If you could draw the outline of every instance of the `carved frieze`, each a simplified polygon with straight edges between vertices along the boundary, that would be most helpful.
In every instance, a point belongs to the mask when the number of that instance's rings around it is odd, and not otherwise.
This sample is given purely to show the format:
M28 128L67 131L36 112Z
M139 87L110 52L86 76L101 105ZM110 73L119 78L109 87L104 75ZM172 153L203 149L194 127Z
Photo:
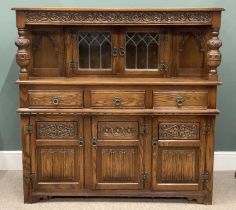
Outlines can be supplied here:
M180 123L174 122L176 123L159 123L159 139L164 139L162 140L169 139L174 139L172 140L179 139L190 139L194 140L195 139L199 139L199 123Z
M188 12L174 11L165 12L163 11L25 11L25 18L26 24L43 24L47 23L54 24L100 24L104 23L115 24L142 24L146 23L151 24L199 24L210 25L212 20L211 12L196 12L186 11Z
M77 137L77 129L78 125L77 122L37 122L37 139L76 139Z

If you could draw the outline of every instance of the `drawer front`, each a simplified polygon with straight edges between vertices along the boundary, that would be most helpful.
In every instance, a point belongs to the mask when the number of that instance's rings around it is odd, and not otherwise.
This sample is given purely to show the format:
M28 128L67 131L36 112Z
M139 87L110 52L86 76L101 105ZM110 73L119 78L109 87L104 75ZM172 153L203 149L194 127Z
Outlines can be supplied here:
M30 90L32 91L28 91L29 101L29 107L38 108L68 108L66 107L73 108L82 108L83 106L83 94L82 90L75 90L71 91L67 90L66 91L60 90L39 90L41 91L35 90Z
M145 108L145 91L143 90L96 90L92 90L91 93L91 107L96 108Z
M174 91L170 90L168 91L160 90L162 91L154 91L153 94L153 104L154 108L158 108L163 109L161 108L181 109L179 108L188 109L206 109L208 105L208 91L206 90L186 90Z

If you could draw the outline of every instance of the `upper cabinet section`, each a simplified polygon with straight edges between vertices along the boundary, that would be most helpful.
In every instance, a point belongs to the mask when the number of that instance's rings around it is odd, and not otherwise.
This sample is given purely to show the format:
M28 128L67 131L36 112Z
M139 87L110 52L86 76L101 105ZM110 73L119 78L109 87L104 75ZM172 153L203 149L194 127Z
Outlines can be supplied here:
M218 37L220 26L221 8L187 9L102 9L56 8L15 8L16 12L19 37L16 43L18 50L16 54L16 60L20 68L20 79L23 80L32 77L58 77L62 76L75 77L81 75L110 75L146 77L188 77L205 78L211 80L218 80L217 73L217 68L220 64L221 60L221 54L219 50L222 44Z
M66 53L67 73L72 76L80 74L119 74L123 75L136 74L152 74L167 75L167 71L171 55L170 47L171 39L170 31L154 27L126 27L128 28L120 27L73 27L71 28L67 28L65 45Z

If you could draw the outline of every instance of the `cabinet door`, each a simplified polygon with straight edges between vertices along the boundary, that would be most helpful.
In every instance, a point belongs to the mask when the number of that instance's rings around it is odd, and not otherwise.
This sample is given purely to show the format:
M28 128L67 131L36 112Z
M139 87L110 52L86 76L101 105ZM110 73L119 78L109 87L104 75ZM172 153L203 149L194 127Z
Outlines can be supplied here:
M77 190L83 186L83 129L82 120L80 117L54 116L37 116L29 118L33 127L31 136L32 138L32 171L34 176L33 179L33 186L34 190L49 191Z
M178 116L172 116L166 117L158 117L154 119L153 124L152 169L152 186L154 190L201 190L203 186L201 181L201 177L204 172L205 156L204 146L205 142L205 134L203 131L203 126L205 125L206 121L204 117Z
M171 45L170 32L166 30L154 28L155 27L128 27L122 29L120 34L119 41L119 48L120 60L122 71L126 74L153 74L163 76L169 75L169 70L171 55Z
M134 117L114 116L110 117L100 116L94 116L92 120L92 133L93 137L92 142L93 174L93 189L140 189L144 187L141 179L141 175L143 171L143 137L140 133L140 127L143 122L143 117Z
M114 71L116 64L117 64L118 54L117 48L118 36L114 28L110 27L101 27L103 28L95 27L81 27L77 28L68 28L67 31L66 45L67 49L67 69L69 75L86 74L112 74Z

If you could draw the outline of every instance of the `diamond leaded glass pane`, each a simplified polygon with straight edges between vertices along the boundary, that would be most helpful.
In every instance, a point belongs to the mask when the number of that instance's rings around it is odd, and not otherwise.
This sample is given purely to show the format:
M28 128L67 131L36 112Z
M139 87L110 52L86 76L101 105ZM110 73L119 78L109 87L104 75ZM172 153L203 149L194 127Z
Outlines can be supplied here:
M80 32L80 33L73 36L76 40L78 48L78 65L79 69L84 69L91 70L96 69L107 70L111 70L112 63L111 50L112 46L111 37L111 33L109 32Z
M137 33L133 32L128 32L130 33L126 33L126 69L158 69L159 61L159 42L160 42L158 33L147 33L141 32Z

